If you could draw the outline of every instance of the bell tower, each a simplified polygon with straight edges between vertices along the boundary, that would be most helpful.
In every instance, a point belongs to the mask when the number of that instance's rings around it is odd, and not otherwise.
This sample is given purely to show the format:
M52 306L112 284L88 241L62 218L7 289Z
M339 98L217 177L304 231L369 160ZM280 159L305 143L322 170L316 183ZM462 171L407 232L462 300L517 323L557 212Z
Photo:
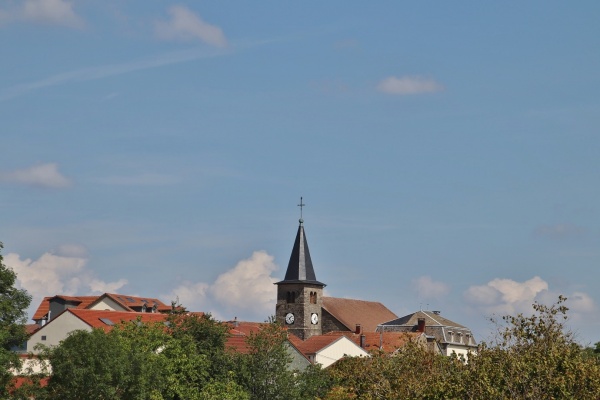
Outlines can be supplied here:
M322 301L323 289L326 285L320 282L316 278L304 230L302 215L302 196L299 206L301 210L301 216L297 233L284 280L276 283L277 287L276 320L284 326L292 333L304 341L313 335L322 335Z

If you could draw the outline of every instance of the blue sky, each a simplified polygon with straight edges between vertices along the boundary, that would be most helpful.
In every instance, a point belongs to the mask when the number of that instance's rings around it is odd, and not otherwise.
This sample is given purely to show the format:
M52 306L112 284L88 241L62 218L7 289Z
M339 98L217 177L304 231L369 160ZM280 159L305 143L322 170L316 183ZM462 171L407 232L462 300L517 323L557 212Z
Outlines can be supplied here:
M472 328L478 340L489 337L488 316L528 311L533 301L552 302L561 293L569 298L570 324L583 344L599 341L600 221L600 97L600 5L596 2L406 2L246 3L145 1L141 2L31 0L3 2L0 6L0 110L2 154L0 161L0 239L4 244L5 263L17 271L20 285L34 296L34 307L43 295L117 292L179 301L193 310L208 311L223 319L265 320L274 310L275 281L283 278L297 227L299 198L303 195L306 232L318 279L327 284L327 295L380 301L400 316L421 309L440 309L443 315Z

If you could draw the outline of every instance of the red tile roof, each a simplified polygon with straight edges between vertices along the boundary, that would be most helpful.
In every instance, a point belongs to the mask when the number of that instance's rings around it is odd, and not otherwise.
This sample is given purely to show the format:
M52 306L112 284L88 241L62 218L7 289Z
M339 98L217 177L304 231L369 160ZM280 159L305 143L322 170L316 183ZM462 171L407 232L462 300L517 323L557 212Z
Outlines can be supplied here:
M68 301L75 302L80 301L76 308L82 309L87 307L100 296L68 296L58 295L50 297L44 297L33 316L32 319L37 321L43 318L47 314L49 310L50 300L54 298L60 298Z
M337 319L351 331L355 331L357 323L361 325L364 332L375 332L378 324L383 323L398 318L394 313L385 307L382 303L369 301L351 299L328 297L323 297L323 309Z
M75 308L78 309L86 309L90 306L107 297L111 299L120 305L125 309L131 311L137 311L133 309L141 308L145 303L148 308L152 308L154 304L157 304L157 311L162 312L167 312L171 310L171 305L166 305L160 300L155 298L134 296L110 293L106 293L102 295L90 296L70 296L58 295L44 298L38 307L32 319L37 321L43 318L49 311L50 299L57 298L72 302L79 302Z
M37 324L26 324L25 326L27 334L30 335L32 334L40 328L41 326Z
M317 336L313 336L303 342L295 343L294 344L303 354L308 355L314 354L319 351L339 340L340 340L343 335L336 336L318 335Z
M158 311L170 311L172 307L166 305L161 301L159 299L147 297L142 297L126 295L109 293L105 293L97 298L94 302L95 303L103 298L108 297L122 306L126 309L141 308L145 303L148 308L152 308L156 304Z
M225 345L226 348L240 353L247 354L249 351L246 341L247 337L252 333L258 332L267 323L263 323L240 321L228 321L227 324L231 326Z
M140 318L142 322L146 323L153 322L162 322L167 319L167 315L158 313L147 313L111 311L105 311L82 309L69 309L66 311L71 313L93 328L100 328L106 331L110 330L113 327L110 323L116 324L129 321L134 321ZM108 323L108 324L101 319L105 319ZM50 323L54 321L53 319Z
M364 349L367 351L381 350L386 353L392 353L401 348L410 341L417 341L421 340L426 341L424 333L420 332L385 332L381 333L377 332L363 332L364 338ZM350 339L356 344L360 346L361 335L351 332L329 332L323 336L330 336L335 337L344 336Z

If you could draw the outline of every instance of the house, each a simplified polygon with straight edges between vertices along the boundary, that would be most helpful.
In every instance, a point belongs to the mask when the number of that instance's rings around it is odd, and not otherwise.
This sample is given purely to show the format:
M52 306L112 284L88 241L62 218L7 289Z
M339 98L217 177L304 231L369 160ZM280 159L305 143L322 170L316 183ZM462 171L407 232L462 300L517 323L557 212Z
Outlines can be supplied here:
M58 295L51 297L45 297L38 307L32 319L38 326L42 326L67 309L79 309L106 310L128 312L162 313L171 311L173 306L168 306L156 298L141 297L117 294L105 293L98 296L70 296Z
M426 334L429 338L434 340L442 354L448 356L454 354L459 357L468 358L468 353L473 353L477 351L477 344L470 329L466 327L441 316L440 311L418 311L400 318L382 323L378 328L378 332L421 332Z
M305 355L312 364L320 364L324 369L340 359L346 357L368 357L369 353L347 337L343 335L321 335L313 336L303 341L293 335L290 335L291 342L294 343L301 353Z
M382 352L386 354L395 354L403 348L407 343L412 342L425 347L430 348L428 338L426 334L422 332L363 332L361 326L357 326L355 332L337 331L326 333L325 336L330 336L335 337L344 336L369 353L374 352Z
M316 279L315 273L305 233L302 219L300 219L296 237L284 279L277 283L277 299L275 312L276 320L287 328L289 332L295 335L302 340L308 339L312 336L318 336L328 332L337 331L352 332L356 325L361 325L366 332L375 332L378 325L384 322L398 318L394 313L378 302L351 299L328 297L323 297L323 290L326 285Z
M267 323L246 322L234 320L227 323L231 326L225 345L226 349L244 354L248 354L250 351L250 347L248 346L247 339L250 335L258 333ZM306 355L301 352L297 346L297 340L294 335L289 335L286 344L286 349L291 358L291 361L288 365L288 369L294 371L301 371L308 367L311 363Z
M78 330L92 331L92 329L97 328L107 331L111 329L114 325L122 322L133 321L139 319L145 323L166 321L167 314L141 312L123 311L112 311L88 309L68 308L62 312L41 327L30 336L27 345L27 352L34 354L39 354L39 350L35 347L39 344L50 346L55 346L68 337L69 333Z

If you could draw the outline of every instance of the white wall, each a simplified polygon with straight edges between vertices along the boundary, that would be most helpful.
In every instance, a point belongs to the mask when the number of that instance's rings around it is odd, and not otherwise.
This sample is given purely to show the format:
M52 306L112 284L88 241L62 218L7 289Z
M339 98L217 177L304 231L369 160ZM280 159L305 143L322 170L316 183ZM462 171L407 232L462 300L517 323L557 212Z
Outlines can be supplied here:
M368 354L365 350L358 346L347 338L342 336L340 339L321 350L316 353L315 358L315 363L319 363L324 369L346 355L349 356L368 356Z
M27 343L27 352L30 352L34 354L39 354L39 351L35 350L35 346L39 343L49 346L55 346L67 337L69 332L76 330L81 330L92 331L91 327L68 311L62 313L33 334L31 336ZM43 336L45 336L46 340L42 340Z
M102 310L121 311L131 311L127 309L126 309L113 300L107 297L103 297L97 304L95 304L91 307L88 308L94 310L99 310L104 311Z

